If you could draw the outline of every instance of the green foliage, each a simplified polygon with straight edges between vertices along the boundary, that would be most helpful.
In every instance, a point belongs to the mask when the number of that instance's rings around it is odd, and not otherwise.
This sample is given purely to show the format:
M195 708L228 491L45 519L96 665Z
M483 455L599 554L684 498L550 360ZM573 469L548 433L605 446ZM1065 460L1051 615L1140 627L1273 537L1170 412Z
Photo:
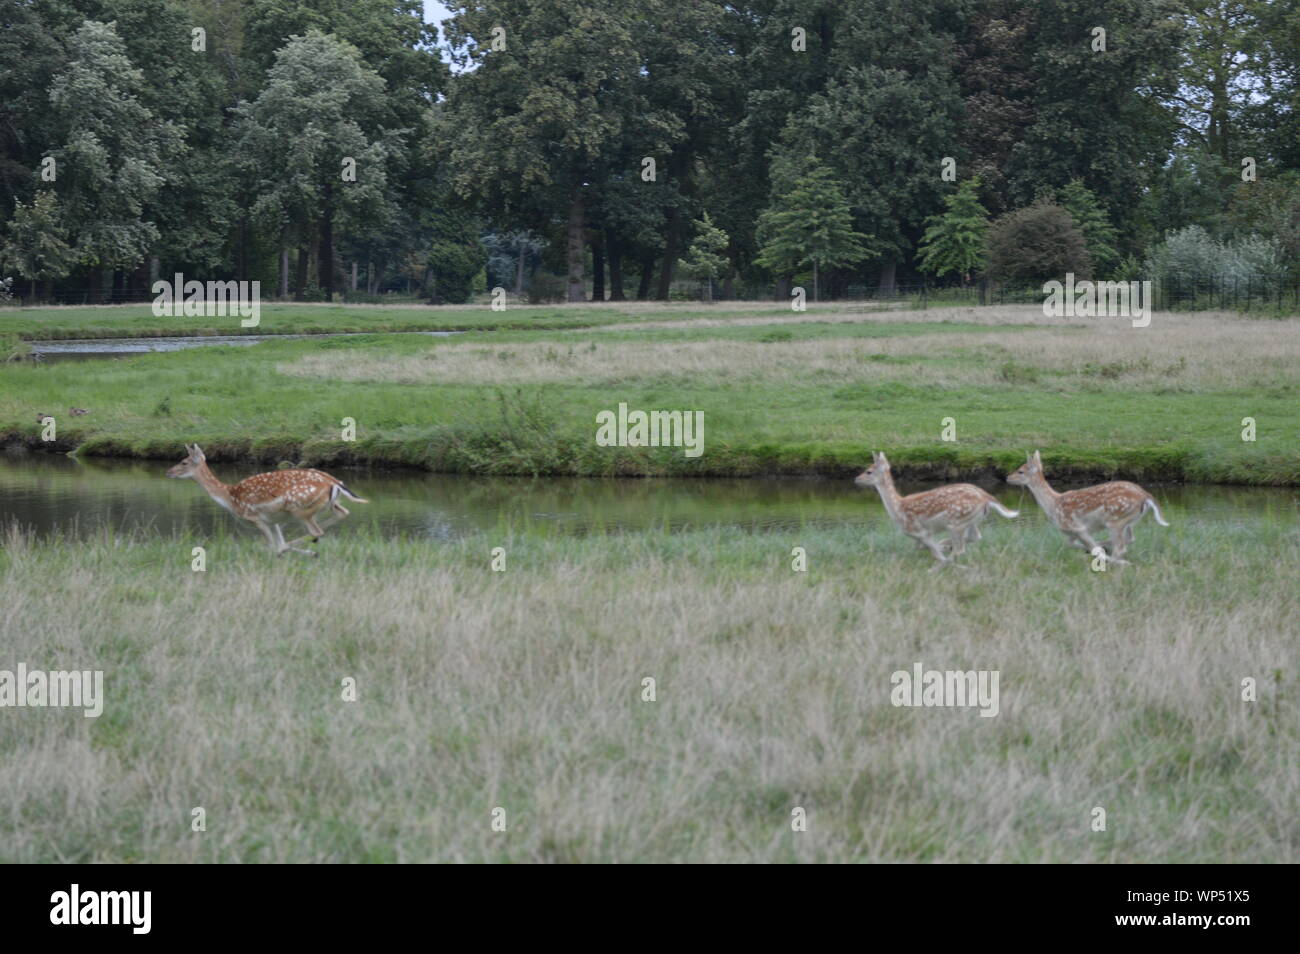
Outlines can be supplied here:
M1067 272L1073 272L1077 279L1090 278L1092 267L1084 237L1068 211L1056 204L1041 200L1029 206L1003 215L993 222L988 232L987 269L990 276L1003 281L1035 283L1054 279L1061 280Z
M67 242L67 231L61 219L57 195L51 190L44 190L38 193L30 205L24 205L21 200L17 200L13 219L10 224L7 238L0 247L0 265L29 280L43 280L64 277L76 261L76 254Z
M1084 237L1090 259L1100 277L1107 277L1120 258L1115 246L1117 235L1095 194L1085 186L1081 180L1075 179L1059 191L1059 204L1068 211Z
M729 238L725 232L714 225L707 211L701 219L694 221L695 238L682 264L687 274L702 281L708 281L708 298L712 298L712 280L720 274L729 264L729 258L724 254L729 244Z
M475 281L487 264L487 251L480 239L477 224L471 217L444 211L432 214L434 234L428 257L428 264L432 272L431 298L436 303L460 304L469 301L474 291Z
M841 186L827 169L812 158L786 194L777 197L759 219L760 252L755 261L777 273L790 274L806 264L816 269L859 262L870 254L867 237L853 230L851 214Z
M67 64L53 79L49 93L51 118L58 144L50 153L55 161L59 216L78 262L93 267L128 268L139 263L160 234L156 224L141 215L166 180L166 167L179 148L179 138L172 121L156 117L139 99L144 85L144 74L132 64L114 26L86 19L70 38Z
M1283 273L1281 249L1276 241L1256 235L1228 241L1216 240L1200 226L1190 226L1185 229L1169 234L1163 242L1153 248L1146 264L1146 269L1153 280L1190 287L1195 283L1213 280L1239 286L1244 289L1248 286L1263 294L1271 293Z
M983 261L989 224L986 211L977 197L981 182L977 178L964 181L956 191L945 198L946 212L941 215L932 216L918 252L921 270L940 276L951 273L960 275L964 284L969 282L971 273L977 270Z

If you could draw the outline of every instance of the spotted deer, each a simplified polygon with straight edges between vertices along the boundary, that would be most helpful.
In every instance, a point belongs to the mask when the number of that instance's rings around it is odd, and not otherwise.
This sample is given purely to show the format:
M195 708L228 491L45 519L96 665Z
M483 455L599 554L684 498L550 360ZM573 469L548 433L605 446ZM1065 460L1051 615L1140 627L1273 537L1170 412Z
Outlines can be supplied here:
M276 554L281 555L290 550L312 556L316 553L296 545L309 539L318 540L325 529L351 513L339 501L341 495L360 503L370 502L356 495L335 477L315 469L289 469L254 475L234 485L223 484L208 467L203 451L196 445L186 445L187 457L166 472L169 478L193 478L220 505L236 516L256 524L266 536ZM302 522L309 534L286 543L281 528L270 520L273 515L286 512ZM328 507L335 519L323 523L317 522L316 516Z
M1169 527L1152 495L1136 484L1124 481L1110 482L1068 492L1056 492L1048 483L1044 475L1040 453L1036 450L1021 467L1006 477L1008 483L1028 488L1053 524L1065 534L1071 545L1095 553L1100 546L1094 536L1104 529L1109 533L1110 553L1102 552L1106 561L1121 564L1129 563L1123 557L1128 545L1134 540L1133 527L1149 510L1159 525Z
M905 496L900 495L893 482L890 465L884 453L873 451L873 464L855 479L856 484L876 488L892 521L903 533L916 539L932 552L938 563L932 570L952 562L964 552L966 543L980 539L978 525L992 509L1006 518L1016 518L1019 512L1007 509L987 492L971 484L955 484ZM952 550L951 557L944 553L944 545L950 543ZM941 535L947 531L949 540L942 540Z

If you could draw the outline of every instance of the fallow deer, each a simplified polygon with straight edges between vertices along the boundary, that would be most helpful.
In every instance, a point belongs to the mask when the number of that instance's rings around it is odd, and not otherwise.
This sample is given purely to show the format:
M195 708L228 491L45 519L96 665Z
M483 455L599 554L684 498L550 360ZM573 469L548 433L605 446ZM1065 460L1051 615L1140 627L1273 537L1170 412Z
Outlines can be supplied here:
M370 502L356 495L335 477L315 469L288 469L254 475L234 485L223 484L208 467L203 451L196 445L186 445L187 457L166 472L169 478L193 478L220 505L236 516L255 524L263 531L277 556L290 550L312 556L316 553L295 545L308 539L318 540L325 529L351 513L339 501L341 495L360 503ZM309 532L307 536L286 543L281 528L270 520L272 516L285 511L302 522ZM316 515L328 507L335 518L324 523L317 523Z
M939 562L933 569L937 570L963 553L967 542L980 539L978 525L992 509L1007 518L1016 518L1019 512L1006 509L989 493L971 484L955 484L905 496L900 495L893 482L890 465L884 453L873 451L873 464L855 479L856 484L876 488L893 523L905 534L912 537L928 548ZM945 531L950 535L952 557L945 555L943 544L950 541L939 539Z
M1133 527L1148 510L1160 526L1169 526L1151 494L1136 484L1124 481L1110 482L1068 492L1056 492L1048 483L1044 475L1040 453L1036 450L1021 467L1006 477L1008 483L1028 488L1053 524L1066 535L1071 545L1095 553L1100 546L1094 536L1102 530L1109 531L1111 553L1101 550L1106 561L1121 564L1129 563L1123 557L1128 545L1134 540Z

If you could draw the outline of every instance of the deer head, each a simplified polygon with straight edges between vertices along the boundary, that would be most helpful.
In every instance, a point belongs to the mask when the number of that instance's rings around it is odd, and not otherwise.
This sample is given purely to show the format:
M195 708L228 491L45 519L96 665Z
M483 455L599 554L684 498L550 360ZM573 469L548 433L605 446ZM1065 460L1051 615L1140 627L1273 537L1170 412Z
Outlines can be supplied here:
M873 464L861 473L855 480L855 484L862 486L879 486L882 480L888 477L890 470L889 462L883 452L873 452Z
M186 444L187 455L182 461L168 470L167 474L168 478L188 478L193 476L199 467L203 465L206 459L204 453L197 444Z
M1005 478L1008 483L1019 486L1028 486L1035 477L1042 474L1042 464L1039 451L1035 450L1032 454L1028 455L1026 463Z

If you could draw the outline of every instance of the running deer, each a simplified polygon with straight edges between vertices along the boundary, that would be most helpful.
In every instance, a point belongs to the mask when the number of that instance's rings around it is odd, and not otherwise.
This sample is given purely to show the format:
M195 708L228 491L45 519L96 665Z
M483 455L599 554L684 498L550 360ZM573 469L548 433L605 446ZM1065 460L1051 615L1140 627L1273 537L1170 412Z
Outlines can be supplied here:
M338 501L342 495L362 504L370 502L353 494L340 480L321 471L312 469L289 469L254 475L234 485L228 485L219 480L207 466L205 455L198 445L186 445L187 457L166 472L169 478L194 478L216 502L236 516L256 524L266 536L276 554L281 555L290 550L312 556L316 553L296 545L309 539L317 541L325 529L351 513ZM272 516L285 511L302 522L309 534L286 543L281 528L270 520ZM318 523L315 516L328 507L335 518L324 523Z
M1110 554L1101 549L1105 561L1121 564L1129 563L1123 557L1128 545L1134 540L1133 527L1148 510L1159 525L1169 527L1152 495L1134 483L1119 481L1061 493L1052 489L1044 476L1040 453L1036 450L1021 467L1006 477L1008 483L1028 488L1053 524L1067 536L1071 546L1080 547L1093 554L1099 547L1094 535L1104 529L1109 532Z
M892 521L903 533L916 539L931 551L939 562L932 570L952 562L964 551L966 543L981 539L978 525L992 509L1008 519L1018 517L1018 511L1008 510L987 492L971 484L954 484L902 497L896 489L891 474L890 465L884 453L873 451L873 464L855 479L855 484L876 487ZM944 544L951 542L952 557L944 554ZM939 540L944 531L950 535L950 540Z

